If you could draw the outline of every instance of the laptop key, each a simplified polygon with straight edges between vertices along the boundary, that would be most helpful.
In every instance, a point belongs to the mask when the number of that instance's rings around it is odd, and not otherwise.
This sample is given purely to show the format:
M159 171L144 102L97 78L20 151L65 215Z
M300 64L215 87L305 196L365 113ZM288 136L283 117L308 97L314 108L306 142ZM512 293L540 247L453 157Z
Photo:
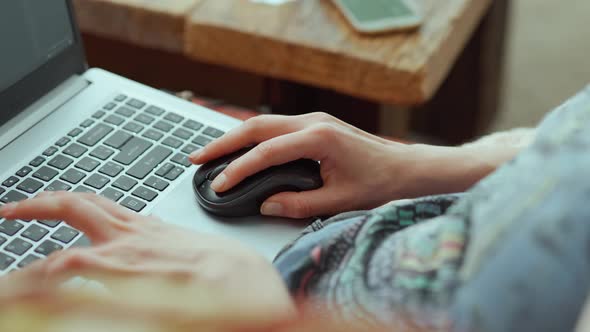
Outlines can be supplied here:
M187 154L191 154L191 153L200 149L200 147L192 144L187 144L182 150L183 153Z
M30 166L37 167L41 165L45 162L46 159L43 157L39 156L35 158L29 163Z
M58 155L50 161L49 161L48 165L49 165L56 168L60 170L63 170L73 163L73 160L67 157L62 155Z
M183 125L185 127L194 131L196 131L200 130L203 126L204 125L196 121L188 119Z
M21 235L25 238L37 242L47 235L49 232L48 230L38 225L33 224L23 231Z
M123 167L119 165L112 162L107 162L104 166L99 169L99 172L108 176L113 177L117 176L118 175L123 171Z
M62 248L64 247L55 242L50 240L45 240L42 244L38 246L35 250L36 253L46 256L48 256L54 252L64 249Z
M0 237L0 246L4 244L7 240L5 237L1 236Z
M144 128L144 126L139 124L135 122L129 122L122 128L124 129L134 133L138 133L141 132Z
M132 197L126 197L120 204L123 206L128 208L133 211L138 212L139 212L145 208L146 204L146 203Z
M1 198L0 197L0 202L5 203L7 204L13 202L17 202L29 198L25 195L19 192L12 190L14 191L10 191L7 193Z
M33 177L37 178L47 182L51 180L57 176L59 172L55 170L46 166L43 166L35 172L33 173Z
M166 111L161 108L154 106L149 106L145 111L145 112L153 115L158 116L162 115Z
M100 195L115 202L118 202L124 195L123 193L113 188L108 187L110 188L105 189Z
M111 114L104 119L105 122L118 126L122 124L125 120L123 118L116 115Z
M19 256L23 255L26 252L33 246L32 244L26 241L19 238L16 238L7 245L6 244L5 250Z
M7 190L1 187L0 188L0 195L1 195Z
M167 163L161 167L156 171L156 175L163 177L175 167L173 164L169 163Z
M75 137L79 135L83 132L83 130L79 128L74 128L76 129L72 129L68 134L68 136Z
M23 268L27 266L40 259L40 257L35 255L29 254L16 265L20 268Z
M127 192L133 188L138 182L135 180L127 176L123 175L118 178L115 181L112 186L119 189L124 191Z
M85 186L81 185L79 186L73 190L73 192L86 193L91 193L95 194L96 192L96 191L89 188Z
M0 253L0 270L3 271L4 271L15 262L15 259L1 252Z
M89 172L91 172L97 168L100 164L100 162L96 160L89 157L85 157L77 163L76 162L75 167L83 170Z
M162 141L162 145L163 144L170 147L176 148L180 147L183 143L183 142L175 138L171 137L167 137L166 139Z
M14 176L11 176L2 183L2 185L9 188L16 184L20 179Z
M127 98L127 96L123 94L120 94L118 95L113 99L118 102L122 102L126 100Z
M63 152L64 154L77 158L81 156L88 151L88 149L78 144L74 143L73 143L68 146L68 148L67 146Z
M91 156L104 161L105 160L115 153L115 151L111 149L104 146L100 146L96 148L90 153L90 157Z
M155 118L154 117L141 113L143 114L139 114L134 120L138 122L142 123L146 125L150 125L154 120L155 122Z
M9 236L13 236L14 235L24 227L23 224L20 223L14 220L4 220L0 225L0 232L5 234Z
M184 154L180 153L177 153L173 158L172 156L171 161L177 163L186 167L188 167L192 165L190 161L188 160L188 156Z
M226 133L222 131L212 127L208 127L202 132L205 134L212 137L217 138L218 138L225 134Z
M143 184L149 187L160 191L164 191L169 185L169 182L166 181L161 179L154 176L150 176Z
M162 133L152 129L149 129L145 132L144 132L142 136L149 139L156 141L160 140L164 135Z
M58 180L56 180L54 181L43 190L48 191L54 191L52 192L59 191L67 191L71 189L71 186L62 182Z
M39 223L51 228L54 228L61 224L61 221L57 220L38 220Z
M125 106L121 106L123 107L119 107L115 112L115 113L124 117L130 117L132 116L137 112Z
M174 128L174 125L164 121L159 121L155 123L153 127L157 129L167 133L168 132L173 128Z
M117 105L116 103L111 102L107 103L104 107L103 105L103 109L109 110L113 110Z
M190 139L190 138L193 134L194 133L190 131L182 128L179 128L171 134L179 138L186 140Z
M27 178L18 185L17 188L18 189L27 193L32 194L36 192L43 187L43 183L40 182L30 178Z
M134 161L153 145L152 143L144 139L138 137L134 137L121 148L121 152L114 157L113 160L120 163L124 165L130 165Z
M58 150L59 149L53 146L48 148L43 152L44 157L45 156L49 156L47 157L54 155Z
M146 103L140 100L133 98L134 99L130 99L126 104L135 108L139 109L143 108L146 104Z
M169 149L162 146L157 146L132 166L126 173L127 174L138 179L142 179L146 177L149 173L161 163L169 156L172 154L172 150Z
M122 131L119 130L109 137L104 143L106 145L112 147L116 149L119 149L132 138L134 137L132 134Z
M132 195L143 199L149 202L153 201L158 195L158 193L150 189L141 186L137 188L132 192Z
M101 110L97 111L91 116L96 119L100 119L106 115L106 112L105 112Z
M86 178L86 174L78 170L74 169L69 169L62 175L61 175L60 179L70 183L72 184L76 184L80 182L85 176Z
M179 123L184 120L184 117L172 112L170 112L166 114L167 115L163 118L174 123Z
M77 237L80 232L71 228L66 226L61 226L56 232L51 235L51 238L66 244L70 243L73 239Z
M97 174L92 174L84 183L84 184L99 190L103 188L110 182L110 179L104 176Z
M20 170L16 172L16 175L20 177L24 177L28 175L32 170L32 168L27 166L25 166L20 169Z
M94 120L88 119L87 119L81 123L80 126L80 127L87 128L93 125L94 124Z
M62 147L68 144L71 140L70 138L66 137L62 137L56 142L55 143L56 146Z
M163 177L171 181L173 181L177 179L184 171L184 169L180 167L175 167Z
M202 135L200 135L196 137L192 142L193 143L203 147L207 145L213 140Z
M226 133L216 128L211 127L207 127L204 131L203 129L203 134L213 137L218 138L222 136Z
M85 145L90 147L94 146L101 140L114 130L114 128L103 123L99 123L93 127L84 135L78 140L78 142Z

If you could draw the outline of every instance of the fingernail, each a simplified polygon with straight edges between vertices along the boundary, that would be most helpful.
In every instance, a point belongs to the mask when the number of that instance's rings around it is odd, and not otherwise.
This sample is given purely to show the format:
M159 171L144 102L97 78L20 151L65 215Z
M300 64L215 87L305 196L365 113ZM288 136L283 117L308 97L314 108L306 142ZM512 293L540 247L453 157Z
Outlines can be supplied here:
M211 188L215 191L219 191L223 189L227 180L227 178L225 174L221 173L216 177L211 185Z
M13 202L2 206L0 208L0 215L5 216L11 214L17 205L18 204Z
M194 162L198 161L199 158L201 154L201 150L198 150L193 152L189 155L189 159Z
M282 216L283 214L283 208L282 204L278 203L270 202L268 203L264 203L261 207L261 213L262 215L273 216Z

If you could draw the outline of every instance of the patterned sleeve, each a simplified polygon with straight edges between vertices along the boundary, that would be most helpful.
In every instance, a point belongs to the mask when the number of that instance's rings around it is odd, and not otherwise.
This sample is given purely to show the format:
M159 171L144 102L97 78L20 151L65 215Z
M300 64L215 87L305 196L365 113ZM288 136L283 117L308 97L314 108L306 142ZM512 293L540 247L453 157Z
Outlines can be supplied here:
M284 250L274 262L294 296L303 296L344 320L386 324L394 330L412 329L490 332L501 331L573 331L590 290L590 126L590 86L546 117L538 128L534 143L512 160L478 183L465 194L437 196L391 203L375 210L344 214L324 222L318 221L311 225L300 238Z
M375 210L346 213L324 221L317 220L304 231L303 235L280 253L275 260L275 265L279 270L293 295L297 297L321 298L324 305L332 306L331 311L340 313L343 318L350 319L382 322L386 316L388 323L397 319L398 307L405 306L403 315L407 317L408 301L427 301L426 296L436 298L436 302L443 302L448 281L445 269L455 269L457 253L463 246L463 229L459 223L425 223L418 238L414 230L412 238L403 237L403 231L409 227L442 215L462 194L429 197L393 202ZM438 290L424 295L420 300L410 294L432 289ZM433 253L437 247L445 248L434 256Z

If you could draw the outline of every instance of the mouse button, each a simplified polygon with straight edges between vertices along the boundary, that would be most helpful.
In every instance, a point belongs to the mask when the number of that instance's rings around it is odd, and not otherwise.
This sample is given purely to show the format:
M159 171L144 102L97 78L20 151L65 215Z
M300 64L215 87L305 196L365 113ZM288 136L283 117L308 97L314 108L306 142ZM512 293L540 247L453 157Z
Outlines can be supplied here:
M206 181L199 185L198 190L203 199L209 202L217 204L220 203L224 203L232 200L237 197L236 193L228 191L222 193L218 193L213 190L210 186L210 181Z

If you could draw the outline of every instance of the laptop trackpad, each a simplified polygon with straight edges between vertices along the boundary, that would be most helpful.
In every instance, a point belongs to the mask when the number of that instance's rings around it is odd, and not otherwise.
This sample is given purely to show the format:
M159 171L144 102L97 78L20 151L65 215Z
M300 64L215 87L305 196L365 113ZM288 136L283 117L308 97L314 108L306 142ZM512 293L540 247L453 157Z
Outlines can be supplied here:
M169 223L188 228L200 232L218 234L237 239L253 247L269 259L273 259L280 249L298 236L302 229L309 224L309 221L295 221L279 218L270 218L261 216L242 218L223 218L211 215L200 207L194 195L190 178L185 178L170 194L164 197L152 210L152 214L157 216Z

